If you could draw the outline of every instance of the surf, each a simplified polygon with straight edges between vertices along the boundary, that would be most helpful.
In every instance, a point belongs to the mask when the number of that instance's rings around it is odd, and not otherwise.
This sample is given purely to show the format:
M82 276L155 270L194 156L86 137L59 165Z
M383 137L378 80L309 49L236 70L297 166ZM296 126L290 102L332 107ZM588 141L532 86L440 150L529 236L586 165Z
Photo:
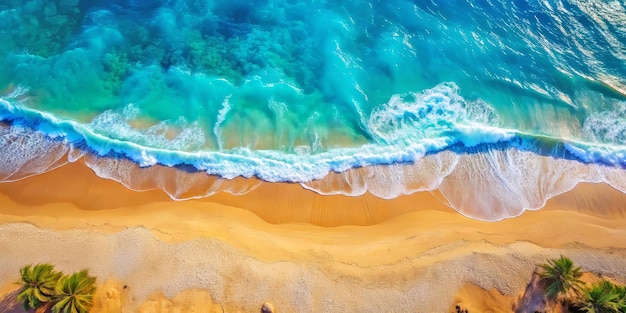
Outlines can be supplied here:
M2 124L1 181L16 181L81 159L101 177L116 180L132 190L162 189L174 200L207 197L223 191L241 195L257 187L259 181L299 184L315 193L354 196L370 193L385 200L417 192L440 191L449 205L464 215L486 220L499 220L541 207L547 199L568 190L580 182L604 182L624 192L622 179L626 156L626 85L621 74L626 68L625 44L626 40L626 7L618 2L466 1L454 4L416 3L398 0L383 4L369 1L311 2L270 1L232 2L170 0L150 3L120 0L114 1L37 1L0 5L0 40L7 43L0 48L0 120Z

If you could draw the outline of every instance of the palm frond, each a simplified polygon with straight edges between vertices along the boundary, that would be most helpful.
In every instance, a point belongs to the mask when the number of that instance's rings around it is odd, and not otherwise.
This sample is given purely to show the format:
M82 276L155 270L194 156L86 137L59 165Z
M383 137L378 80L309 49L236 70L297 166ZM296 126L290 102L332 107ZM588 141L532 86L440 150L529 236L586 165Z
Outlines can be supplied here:
M581 311L589 313L619 313L624 306L624 302L621 298L617 287L611 282L604 280L599 282L584 290L583 291L583 301L577 305Z
M92 305L93 295L96 289L96 277L90 276L87 270L83 270L68 276L63 276L56 284L55 288L57 303L51 308L54 313L87 313Z
M545 292L547 297L554 300L571 292L578 292L583 282L579 279L582 275L582 272L580 268L575 266L571 259L561 256L559 259L547 260L547 263L539 265L540 269L541 269L538 274L545 288Z
M27 265L20 269L20 274L21 278L18 283L22 285L17 297L18 301L22 302L24 307L26 310L35 309L52 300L54 293L54 288L57 282L62 275L60 272L55 271L53 265L45 263L34 265Z

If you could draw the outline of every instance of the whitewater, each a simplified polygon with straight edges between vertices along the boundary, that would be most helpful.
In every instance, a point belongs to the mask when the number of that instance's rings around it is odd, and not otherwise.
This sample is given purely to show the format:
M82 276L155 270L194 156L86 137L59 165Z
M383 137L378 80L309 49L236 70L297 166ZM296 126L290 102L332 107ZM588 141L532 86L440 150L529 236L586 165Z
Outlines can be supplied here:
M626 5L619 1L465 1L450 3L411 1L233 1L226 3L205 0L119 1L4 1L0 2L0 74L0 179L6 183L42 173L82 158L99 176L117 181L134 190L162 189L175 200L212 196L216 192L245 193L263 181L297 183L317 193L357 196L368 192L386 200L414 192L440 190L448 204L462 214L476 219L495 220L516 216L529 209L540 209L549 198L572 189L579 182L604 182L626 193ZM240 178L253 178L244 184L234 182Z

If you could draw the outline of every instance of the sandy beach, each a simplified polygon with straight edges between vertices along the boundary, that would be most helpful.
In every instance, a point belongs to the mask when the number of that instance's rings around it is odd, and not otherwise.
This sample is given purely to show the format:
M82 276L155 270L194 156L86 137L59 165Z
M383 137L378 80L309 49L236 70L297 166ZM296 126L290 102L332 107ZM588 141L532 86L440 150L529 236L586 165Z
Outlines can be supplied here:
M87 268L97 277L100 287L93 312L102 312L259 312L262 302L271 301L279 312L449 312L458 302L473 312L511 312L510 304L525 289L537 264L562 254L570 257L586 271L626 283L626 196L605 184L581 184L571 191L551 199L544 208L498 222L485 222L469 219L447 207L438 192L422 192L388 201L368 195L358 197L322 196L294 184L261 184L247 195L235 196L224 193L198 200L172 201L161 190L134 192L115 182L99 178L80 160L47 173L15 182L0 184L0 285L5 293L14 290L20 267L30 263L49 262L66 272Z
M626 301L626 211L626 0L554 1L389 1L47 0L0 0L0 313L58 313L61 309L95 313L269 313L387 313L570 313L584 310L600 297L608 307L626 306Z

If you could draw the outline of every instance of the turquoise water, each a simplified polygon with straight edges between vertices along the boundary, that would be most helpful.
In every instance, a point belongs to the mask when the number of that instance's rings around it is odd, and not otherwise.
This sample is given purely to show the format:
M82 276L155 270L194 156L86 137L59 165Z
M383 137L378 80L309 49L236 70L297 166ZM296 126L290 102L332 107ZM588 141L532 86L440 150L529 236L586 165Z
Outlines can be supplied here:
M498 167L497 177L522 163L509 161L505 167L487 156L524 151L524 159L535 157L600 167L605 171L622 170L626 163L626 5L621 1L500 1L496 0L435 2L421 1L256 1L164 0L158 1L0 0L0 119L11 126L2 132L3 180L8 181L52 169L68 151L81 151L104 158L129 161L142 167L165 166L229 178L256 177L272 182L296 182L320 193L361 194L368 191L384 198L437 188L454 170L421 166L434 157L440 165L453 153L450 168L459 168L459 157L472 156L476 173ZM326 187L338 185L318 182L342 172L351 190ZM622 186L597 172L571 178L573 186L579 181L603 181ZM376 179L353 186L355 169L371 170ZM428 173L430 183L411 187L417 176L406 172ZM133 183L117 175L103 174L132 188ZM60 144L66 148L50 158L50 146ZM515 187L526 183L518 178L506 178ZM538 172L527 175L561 177L554 173ZM98 173L115 173L115 169L99 167Z

